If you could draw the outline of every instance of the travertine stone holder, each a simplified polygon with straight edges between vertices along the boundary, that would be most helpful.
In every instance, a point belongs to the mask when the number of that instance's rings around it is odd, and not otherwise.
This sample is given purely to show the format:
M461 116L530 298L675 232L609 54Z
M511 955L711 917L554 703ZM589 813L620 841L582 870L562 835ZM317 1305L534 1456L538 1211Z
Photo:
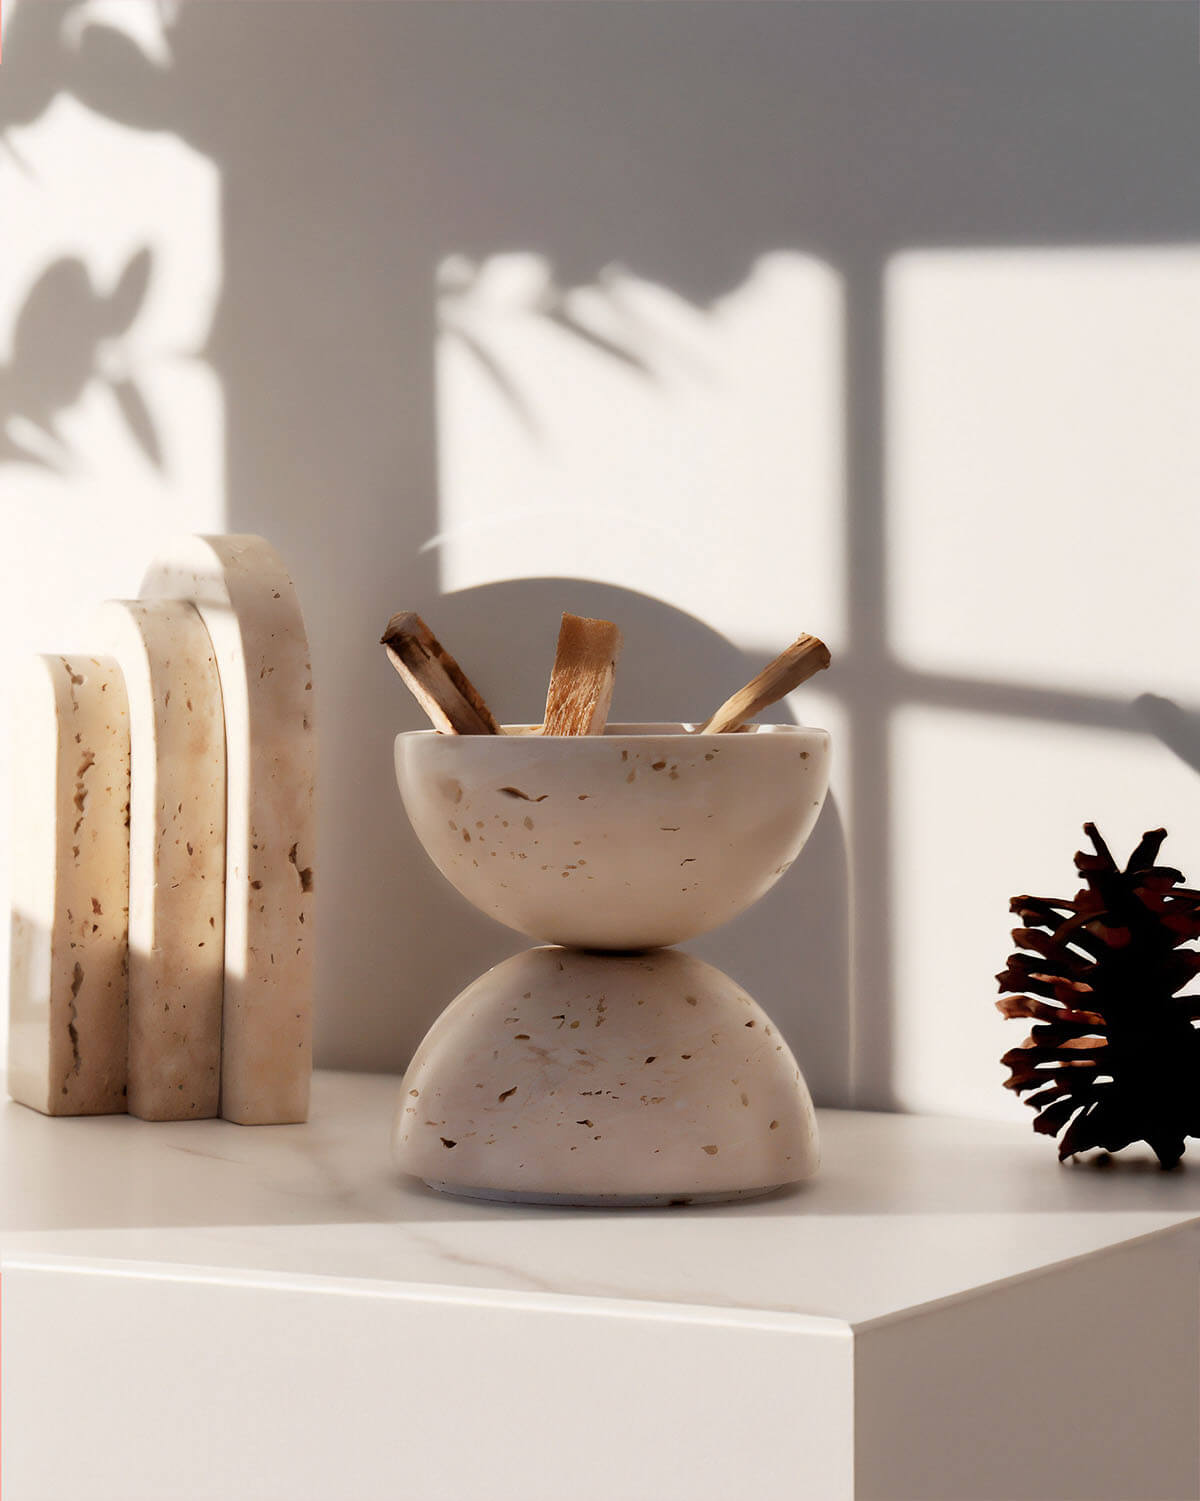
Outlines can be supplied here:
M816 822L828 785L830 741L825 730L761 725L738 735L699 734L684 725L612 725L603 736L531 736L515 725L499 736L456 737L422 730L396 737L396 767L401 796L414 828L441 872L482 911L549 944L509 959L469 986L430 1028L403 1081L392 1144L399 1167L450 1193L535 1203L650 1205L743 1197L799 1181L816 1170L818 1155L815 1117L801 1070L767 1015L728 975L665 946L716 927L757 900L791 866Z

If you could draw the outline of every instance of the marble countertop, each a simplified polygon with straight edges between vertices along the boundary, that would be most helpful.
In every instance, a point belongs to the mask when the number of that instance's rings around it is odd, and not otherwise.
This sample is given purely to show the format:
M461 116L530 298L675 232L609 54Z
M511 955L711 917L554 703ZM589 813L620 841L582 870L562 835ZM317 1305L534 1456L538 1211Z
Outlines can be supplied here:
M0 1266L61 1262L141 1275L169 1275L206 1268L243 1280L316 1278L408 1289L470 1290L499 1300L600 1299L746 1318L828 1320L859 1327L1200 1220L1200 1167L1161 1173L1147 1154L1107 1166L1056 1165L1053 1143L1034 1136L1027 1125L840 1111L820 1111L823 1163L819 1177L798 1189L739 1204L636 1211L518 1207L452 1199L395 1175L388 1158L388 1136L399 1080L389 1076L317 1073L308 1125L244 1128L220 1120L152 1125L126 1116L50 1119L7 1101L0 1112Z

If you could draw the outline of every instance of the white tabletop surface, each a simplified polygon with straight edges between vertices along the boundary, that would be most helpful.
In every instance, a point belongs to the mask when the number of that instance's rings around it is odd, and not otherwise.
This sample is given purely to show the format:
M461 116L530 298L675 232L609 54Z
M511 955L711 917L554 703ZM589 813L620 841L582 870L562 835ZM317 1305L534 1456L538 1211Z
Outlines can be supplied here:
M859 1326L1200 1219L1200 1160L1163 1174L1146 1153L1109 1165L1057 1164L1053 1142L1033 1135L1028 1125L827 1110L820 1113L823 1159L820 1176L797 1190L734 1205L635 1211L516 1207L450 1199L394 1174L387 1154L397 1078L320 1072L314 1080L312 1119L304 1126L242 1127L219 1120L155 1125L126 1117L48 1119L8 1101L0 1109L0 1249L8 1266L50 1259L138 1268L208 1268L232 1275L336 1278L397 1286L472 1289L498 1298L604 1299L832 1320Z

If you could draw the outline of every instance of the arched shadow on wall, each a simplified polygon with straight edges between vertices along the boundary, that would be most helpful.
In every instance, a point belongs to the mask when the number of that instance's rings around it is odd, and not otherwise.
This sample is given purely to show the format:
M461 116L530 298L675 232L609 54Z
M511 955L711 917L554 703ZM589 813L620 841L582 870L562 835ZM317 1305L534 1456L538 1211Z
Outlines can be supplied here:
M612 713L615 720L701 719L762 665L686 614L630 590L567 579L532 579L506 582L409 602L430 619L498 716L510 724L540 721L560 617L564 610L619 622L625 637ZM849 1086L848 925L847 859L842 825L834 802L830 799L803 854L767 897L725 927L686 946L731 974L773 1014L819 1098L843 1099ZM401 1067L429 1023L462 984L528 942L476 912L438 875L415 841L393 790L388 811L375 808L373 784L345 789L343 811L357 828L381 822L394 852L395 875L405 888L387 939L393 980L374 993L367 1032L396 1038L379 1063ZM380 651L378 688L375 744L387 744L393 729L424 726ZM353 1062L362 1044L327 1016L321 1051L336 1060L342 1048ZM341 894L355 874L343 869L337 877Z

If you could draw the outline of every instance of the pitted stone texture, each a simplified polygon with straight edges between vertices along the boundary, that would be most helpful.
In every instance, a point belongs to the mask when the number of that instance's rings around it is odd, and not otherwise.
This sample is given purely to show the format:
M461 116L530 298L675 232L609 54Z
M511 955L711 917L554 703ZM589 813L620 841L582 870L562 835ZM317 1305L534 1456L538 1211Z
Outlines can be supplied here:
M433 1024L404 1077L394 1131L394 1158L401 1169L449 1191L485 1196L591 1202L643 1202L731 1198L801 1180L817 1170L817 1127L811 1100L795 1059L761 1007L722 972L691 955L669 950L617 957L545 946L505 960L467 988Z
M151 566L142 585L145 596L190 600L201 614L215 648L223 692L228 758L227 848L225 927L226 973L220 1114L243 1124L287 1123L306 1120L312 1062L315 742L310 652L297 593L281 560L269 543L254 535L186 536L168 545Z
M773 725L727 734L690 734L685 725L611 725L604 735L553 737L511 732L502 736L454 736L422 731L399 734L394 745L400 793L415 832L443 875L482 912L533 938L582 948L621 949L647 948L684 941L725 923L761 897L791 865L814 827L829 785L830 737L823 729Z
M120 1113L126 1109L129 754L128 708L122 674L112 659L80 655L34 657L20 677L14 696L13 837L11 856L12 921L10 959L8 1088L13 1098L49 1115Z
M219 1102L222 1010L225 837L225 754L221 692L211 643L198 613L188 604L161 601L107 602L96 615L97 635L120 664L128 693L131 742L128 1111L145 1119L166 1120L216 1116Z

